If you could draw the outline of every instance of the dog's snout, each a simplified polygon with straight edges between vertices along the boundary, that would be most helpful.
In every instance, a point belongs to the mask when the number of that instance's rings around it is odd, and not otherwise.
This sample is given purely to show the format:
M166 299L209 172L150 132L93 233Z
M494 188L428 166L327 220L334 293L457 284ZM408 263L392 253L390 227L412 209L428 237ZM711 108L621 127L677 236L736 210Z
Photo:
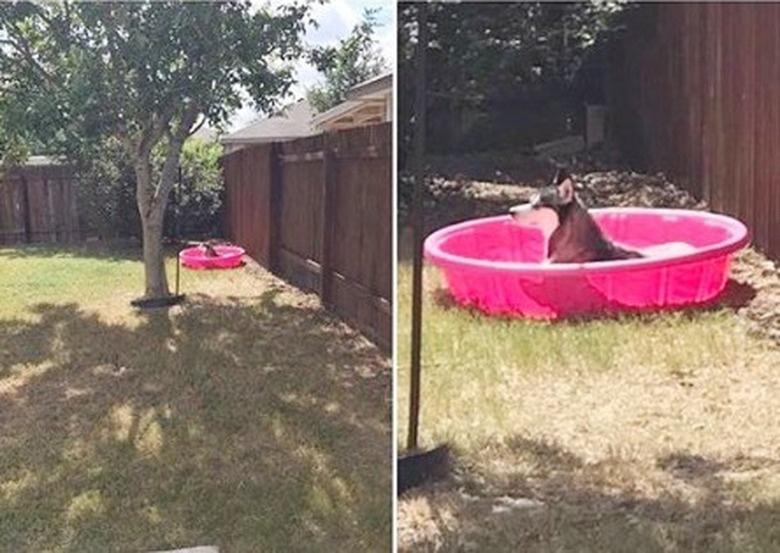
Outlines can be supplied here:
M513 206L509 209L510 214L515 216L523 214L529 212L532 208L532 206L529 202L524 204L520 204Z

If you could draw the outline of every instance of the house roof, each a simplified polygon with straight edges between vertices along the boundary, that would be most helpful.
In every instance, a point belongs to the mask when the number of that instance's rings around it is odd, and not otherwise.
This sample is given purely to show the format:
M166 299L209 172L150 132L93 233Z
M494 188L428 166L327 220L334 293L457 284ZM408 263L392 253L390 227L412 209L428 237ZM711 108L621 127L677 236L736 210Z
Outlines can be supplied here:
M312 121L313 125L318 126L328 122L342 124L348 126L363 124L381 119L386 110L385 100L392 91L392 73L385 73L356 85L347 92L345 101L315 116Z
M196 138L201 140L205 142L214 142L218 140L219 136L219 132L216 130L204 125L197 131L191 135L192 138Z
M220 141L226 144L255 143L268 141L303 137L310 135L314 132L311 125L313 111L307 100L302 99L287 107L280 113L265 119L259 120L239 130L221 137Z
M299 100L278 114L255 122L239 130L221 137L220 142L224 144L241 144L258 143L298 138L308 136L318 132L318 126L328 122L346 126L368 123L381 119L386 110L386 96L392 92L393 72L387 72L356 85L348 91L346 101L317 115L306 99Z
M64 165L67 163L64 159L56 157L43 155L30 155L22 165L25 167L43 167Z
M346 94L346 100L369 99L377 98L391 91L393 82L393 76L392 72L385 72L371 79L367 80L352 87Z

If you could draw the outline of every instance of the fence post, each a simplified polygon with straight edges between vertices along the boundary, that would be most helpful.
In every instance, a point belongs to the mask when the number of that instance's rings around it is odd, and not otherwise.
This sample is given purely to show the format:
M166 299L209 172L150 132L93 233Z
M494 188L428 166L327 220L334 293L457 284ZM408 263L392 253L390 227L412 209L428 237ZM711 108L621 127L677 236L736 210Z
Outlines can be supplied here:
M20 175L21 188L23 225L24 231L24 237L25 243L30 243L32 238L31 221L29 197L28 182L24 175Z
M337 160L335 149L337 134L328 133L324 136L323 145L323 188L321 246L322 257L321 264L320 295L322 303L326 306L331 306L333 302L332 289L333 278L332 263L332 240L335 215L335 188L337 184Z
M283 163L281 158L282 152L282 143L278 142L273 142L268 154L270 158L269 162L270 182L269 198L270 202L269 219L267 227L268 237L268 262L270 271L275 274L279 274L281 269L279 260L281 212L283 173Z
M228 178L228 171L224 154L218 158L218 163L223 182L221 193L220 224L220 233L222 237L235 242L230 226L231 214L231 209L230 202L231 198L229 188L231 186L232 178Z

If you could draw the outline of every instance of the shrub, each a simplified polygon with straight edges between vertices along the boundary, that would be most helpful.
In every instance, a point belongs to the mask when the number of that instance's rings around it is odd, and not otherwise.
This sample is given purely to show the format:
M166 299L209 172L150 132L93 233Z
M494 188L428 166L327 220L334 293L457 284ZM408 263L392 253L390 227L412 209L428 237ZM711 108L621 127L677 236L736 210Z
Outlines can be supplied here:
M103 147L99 156L82 166L79 172L78 202L81 228L86 236L97 236L103 239L118 239L137 238L141 236L140 220L135 197L135 175L133 167L118 142L110 140ZM190 137L184 146L180 163L180 177L172 192L167 208L165 222L165 236L169 238L200 238L219 235L220 225L220 210L224 187L219 160L222 150L221 144ZM153 158L156 174L160 171L164 157L162 152L155 152Z

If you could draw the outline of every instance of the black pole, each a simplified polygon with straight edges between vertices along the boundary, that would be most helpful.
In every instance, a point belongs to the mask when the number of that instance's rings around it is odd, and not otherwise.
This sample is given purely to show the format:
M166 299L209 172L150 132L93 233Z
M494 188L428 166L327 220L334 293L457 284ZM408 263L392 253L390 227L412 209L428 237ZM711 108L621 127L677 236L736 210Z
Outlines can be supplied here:
M179 163L178 170L177 181L175 189L175 231L176 240L180 240L181 238L180 204L181 197L182 179L182 168Z
M182 252L178 251L176 257L176 279L175 290L176 290L175 295L179 297L180 285L180 263L181 265L180 257L180 253Z
M422 195L423 191L426 117L426 52L428 39L427 20L427 5L421 2L418 6L417 28L418 34L415 55L415 98L414 111L415 115L414 134L414 171L413 192L410 215L412 222L413 258L411 344L409 430L407 444L409 450L417 449L420 403L420 378L422 313L423 230Z

